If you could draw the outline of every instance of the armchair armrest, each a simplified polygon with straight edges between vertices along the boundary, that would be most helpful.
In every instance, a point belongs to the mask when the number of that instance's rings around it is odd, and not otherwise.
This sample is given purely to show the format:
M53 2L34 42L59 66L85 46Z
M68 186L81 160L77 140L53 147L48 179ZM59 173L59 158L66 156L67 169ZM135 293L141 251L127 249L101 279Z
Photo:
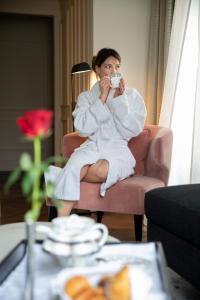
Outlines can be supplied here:
M152 132L151 141L146 161L145 168L145 175L159 179L161 179L167 186L168 182L171 162L172 145L173 141L173 137L171 129L162 127L154 126L150 126Z
M63 136L62 153L65 158L70 157L74 150L75 149L79 147L87 138L83 137L82 137L76 132L71 132L73 133L69 133Z

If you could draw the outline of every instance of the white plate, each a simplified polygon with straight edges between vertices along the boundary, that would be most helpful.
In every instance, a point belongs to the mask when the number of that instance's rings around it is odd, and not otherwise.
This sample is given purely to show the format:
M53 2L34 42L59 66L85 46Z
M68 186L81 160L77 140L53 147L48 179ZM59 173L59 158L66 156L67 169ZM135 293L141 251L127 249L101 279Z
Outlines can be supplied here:
M129 265L129 273L131 285L131 299L138 300L165 300L169 299L167 295L162 291L161 287L158 283L157 277L153 270L144 270L139 263L136 265ZM64 293L64 287L67 281L72 277L76 275L85 275L92 286L96 286L99 280L105 275L113 275L117 272L122 269L122 264L112 263L107 263L96 266L84 268L65 269L61 271L51 283L51 290L54 295L59 296L63 300L72 300Z

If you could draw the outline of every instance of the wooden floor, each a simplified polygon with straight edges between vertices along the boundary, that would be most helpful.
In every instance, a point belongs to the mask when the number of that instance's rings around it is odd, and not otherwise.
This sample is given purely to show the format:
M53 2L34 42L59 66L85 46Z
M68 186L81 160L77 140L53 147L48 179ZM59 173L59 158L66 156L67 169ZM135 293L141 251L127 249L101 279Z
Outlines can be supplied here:
M29 204L23 197L21 193L20 186L16 185L12 187L8 194L4 194L4 179L0 178L0 198L1 212L1 216L0 220L1 224L5 224L18 222L22 222L24 217L25 212L29 209ZM102 223L108 226L109 231L110 235L111 235L121 240L131 241L135 241L134 232L134 223L132 215L119 214L109 213L105 213L103 217ZM42 221L48 221L48 211L46 206L44 203L39 220ZM143 240L146 241L146 228L147 227L143 226ZM96 218L96 214L92 213L91 217Z

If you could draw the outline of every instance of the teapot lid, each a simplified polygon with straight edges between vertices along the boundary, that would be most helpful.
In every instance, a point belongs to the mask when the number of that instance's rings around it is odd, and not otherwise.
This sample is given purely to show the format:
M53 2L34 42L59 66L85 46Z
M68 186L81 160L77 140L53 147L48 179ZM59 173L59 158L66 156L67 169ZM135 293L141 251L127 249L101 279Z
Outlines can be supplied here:
M100 230L88 230L84 232L78 232L80 233L74 232L65 232L63 231L58 233L53 230L51 231L50 231L47 238L52 240L52 241L64 243L69 244L83 243L90 242L100 239L101 235L101 234Z
M71 230L73 225L73 228L74 230L83 229L90 226L94 224L96 222L91 218L87 217L79 216L76 214L72 214L72 215L64 217L58 217L52 220L53 227L60 227L63 229L67 230Z
M98 230L94 230L93 226L95 222L92 218L79 216L75 214L71 215L66 217L60 217L53 219L52 224L53 225L48 234L48 238L54 241L57 241L65 243L76 243L94 240L99 239L102 233Z

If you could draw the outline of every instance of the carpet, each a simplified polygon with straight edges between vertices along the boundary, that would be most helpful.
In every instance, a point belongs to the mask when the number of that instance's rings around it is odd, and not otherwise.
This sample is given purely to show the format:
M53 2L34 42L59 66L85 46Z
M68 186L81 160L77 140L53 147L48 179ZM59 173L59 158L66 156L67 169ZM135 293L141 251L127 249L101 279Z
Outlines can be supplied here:
M171 269L167 267L167 273L169 281L172 299L173 300L200 300L200 291L199 291L193 286L176 273Z

